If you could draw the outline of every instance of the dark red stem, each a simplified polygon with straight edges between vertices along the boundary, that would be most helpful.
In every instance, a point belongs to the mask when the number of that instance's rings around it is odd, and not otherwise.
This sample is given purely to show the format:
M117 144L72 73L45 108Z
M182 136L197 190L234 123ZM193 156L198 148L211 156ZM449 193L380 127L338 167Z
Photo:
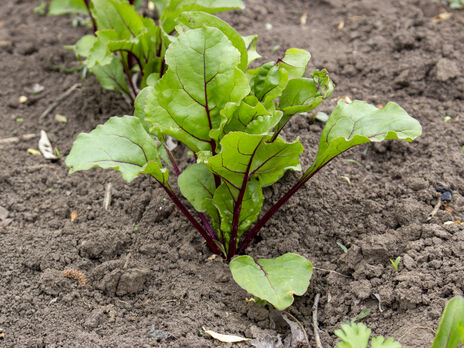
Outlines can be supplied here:
M254 156L257 150L260 146L264 138L264 136L254 150L250 157L245 173L239 193L234 205L233 219L232 226L232 232L230 237L228 255L227 259L230 260L236 254L238 230L242 205L248 181L250 177L250 171Z
M93 26L93 30L94 34L96 33L98 29L97 28L96 22L91 12L90 7L90 0L84 0L84 2L88 12L90 18Z
M164 145L166 151L169 159L174 169L176 176L179 176L181 173L170 150L168 149L166 145Z

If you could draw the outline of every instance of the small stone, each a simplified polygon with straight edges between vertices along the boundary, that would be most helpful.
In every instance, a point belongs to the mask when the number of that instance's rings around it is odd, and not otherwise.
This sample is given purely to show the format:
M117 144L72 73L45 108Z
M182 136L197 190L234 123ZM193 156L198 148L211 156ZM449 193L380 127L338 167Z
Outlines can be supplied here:
M372 292L372 287L369 281L365 279L364 280L356 281L351 283L351 291L356 295L357 299L364 300L370 297L370 296Z
M135 294L141 292L144 288L145 283L150 273L150 269L130 269L123 273L120 278L119 281L116 293L117 296L122 296L128 294Z
M455 61L444 58L442 58L437 62L436 67L436 78L440 81L444 82L450 79L452 79L460 75L460 71Z
M28 98L25 96L21 96L18 98L18 102L22 104L23 103L27 102Z

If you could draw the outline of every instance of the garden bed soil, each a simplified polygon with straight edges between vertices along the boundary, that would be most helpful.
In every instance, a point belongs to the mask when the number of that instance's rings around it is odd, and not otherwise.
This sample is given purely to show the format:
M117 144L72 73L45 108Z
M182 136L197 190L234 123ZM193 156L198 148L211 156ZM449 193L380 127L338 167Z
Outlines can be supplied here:
M315 293L321 293L318 316L323 347L335 346L334 330L364 310L371 309L364 321L378 335L393 335L406 347L429 347L445 303L454 296L464 294L464 233L462 225L444 222L464 220L464 32L464 12L452 11L451 17L433 18L445 10L435 2L424 0L359 0L271 1L245 0L247 10L221 15L243 34L259 34L259 51L270 61L282 56L286 48L299 47L312 51L311 69L326 67L336 84L336 93L318 109L328 113L344 95L382 105L393 99L423 124L423 136L411 144L395 141L356 147L326 167L273 218L246 252L253 257L270 258L288 252L297 252L313 261L314 271L308 293L296 299L289 312L304 325L314 347L311 319ZM127 185L116 172L95 170L68 175L63 159L53 162L27 152L28 148L37 148L38 137L0 145L0 206L9 211L0 210L0 347L208 347L227 346L202 335L202 328L249 337L275 335L267 308L245 301L246 292L232 281L226 262L212 257L203 240L174 207L154 181L144 176ZM131 109L118 94L102 89L93 77L81 80L81 72L62 71L78 67L75 57L62 46L75 43L89 28L71 26L71 17L47 17L32 12L41 1L5 0L0 11L0 139L47 131L52 144L65 156L78 133L89 131L113 115L131 114ZM306 150L303 161L307 166L315 154L322 125L302 115L294 118L284 136L291 139L298 134ZM434 217L426 221L438 199L437 186L451 188L453 195L449 211L440 209ZM268 202L277 200L297 176L288 173L276 186L265 191ZM82 84L42 120L40 114L76 82ZM65 268L80 271L89 280L85 286L60 274ZM113 199L109 210L102 209L102 201L107 183L112 183ZM389 260L401 256L399 271L395 272ZM45 90L35 95L30 90L38 82ZM66 115L67 123L56 122L55 114ZM175 155L182 156L187 152L178 147ZM20 95L29 98L23 103L17 102ZM349 248L345 254L337 242Z

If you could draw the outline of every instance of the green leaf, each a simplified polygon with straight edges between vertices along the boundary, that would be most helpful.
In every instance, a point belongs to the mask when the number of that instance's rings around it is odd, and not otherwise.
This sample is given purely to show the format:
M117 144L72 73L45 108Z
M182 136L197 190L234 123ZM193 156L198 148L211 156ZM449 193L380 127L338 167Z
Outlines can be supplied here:
M253 222L255 222L261 210L264 198L261 187L256 180L251 180L247 185L241 207L238 226L237 241L238 242L243 234ZM225 245L229 245L230 234L232 227L233 220L234 204L238 197L239 191L224 183L223 182L215 192L213 201L215 206L219 212L221 218L220 229L221 236L224 235Z
M92 0L94 8L94 16L99 30L111 29L115 31L120 39L126 39L133 38L142 32L144 26L142 18L137 12L132 5L130 5L127 1L109 0Z
M343 152L356 145L372 142L379 142L388 139L397 139L411 141L421 135L421 127L418 121L410 116L398 105L392 102L387 103L383 109L377 109L376 107L365 102L358 101L348 104L340 101L332 113L322 132L317 155L311 167L305 172L304 176L309 177L333 158Z
M219 217L218 212L213 202L213 197L215 194L216 188L213 174L209 170L204 164L193 164L185 169L178 178L178 185L184 197L186 197L195 209L200 212L206 212L211 218L215 228L219 227Z
M180 32L180 29L186 30L187 29L194 29L208 26L210 27L214 27L222 31L227 37L233 45L239 51L241 56L239 65L237 66L243 71L245 71L248 65L248 55L244 40L242 38L229 24L217 17L204 12L193 11L182 13L176 20L180 25L176 26L177 31Z
M279 61L279 66L287 71L288 75L288 79L291 79L303 77L306 71L307 65L311 57L310 53L306 50L295 48L291 48L286 51L285 57Z
M353 320L351 323L346 323L341 325L342 330L335 330L335 335L339 337L342 341L337 344L335 348L367 348L369 339L371 334L371 329L367 328L364 324L360 323L356 324ZM394 340L393 338L387 338L386 341L383 336L379 336L371 339L371 348L402 348L402 345Z
M293 295L302 296L307 290L312 273L312 264L302 256L292 253L288 253L274 259L260 259L255 262L254 259L246 255L237 257L230 262L230 267L233 277L237 284L251 294L272 304L276 309L283 310L288 307L293 303Z
M175 27L175 20L182 12L193 11L200 11L211 14L236 9L243 9L244 7L242 0L171 0L167 6L163 8L160 20L163 29L167 34L171 33Z
M78 59L84 58L87 58L90 54L91 50L95 44L95 43L97 39L94 35L84 35L75 45L69 46L65 46L66 49L70 49L73 50Z
M265 107L270 109L273 105L273 101L281 95L288 82L288 73L286 69L281 69L273 62L269 62L262 65L261 67L254 70L249 70L248 74L252 76L250 80L250 85L252 92Z
M314 109L324 100L330 97L333 91L333 83L329 78L325 69L321 72L316 71L313 75L313 78L296 78L289 81L279 100L279 108L283 111L285 116L290 116L299 113L307 112Z
M442 315L435 339L431 348L457 348L460 343L464 345L464 297L455 297L447 303Z
M256 49L258 37L257 35L251 35L243 37L243 38L245 45L247 48L248 58L248 62L247 66L249 66L253 61L258 59L262 57L261 56L257 51Z
M228 133L232 131L240 131L251 134L266 134L270 132L280 120L283 114L282 112L277 110L269 111L261 104L255 96L250 95L244 98L238 107L232 105L231 113L228 117L229 121L224 128L224 133ZM224 114L228 112L228 110L224 110Z
M284 173L287 169L300 170L299 163L299 157L303 150L302 146L298 140L292 143L288 143L279 137L272 143L267 142L271 137L263 135L253 135L240 132L229 132L221 141L221 151L218 155L211 157L206 160L206 164L211 171L225 179L232 187L238 188L242 186L244 176L258 179L261 186L267 186L272 184L278 180Z
M60 15L72 13L79 14L87 14L87 9L85 5L84 0L53 0L50 2L48 14L51 15Z
M220 30L212 27L206 27L190 30L179 35L178 39L171 44L166 53L166 59L169 69L155 85L152 95L148 97L146 108L146 120L152 125L152 129L171 136L182 142L195 152L212 150L211 143L213 133L219 134L227 119L220 113L227 103L238 103L250 92L247 79L243 72L236 67L240 61L240 53Z
M122 93L129 94L129 89L126 81L124 77L123 69L121 61L113 57L110 63L105 65L97 65L90 69L92 73L94 73L99 82L103 88L111 90L116 90Z
M379 336L371 339L371 348L402 348L402 345L398 342L397 342L392 338L391 337L386 339L383 336Z
M341 330L335 330L335 335L343 341L337 344L336 348L367 348L371 330L361 323L350 322L352 323L346 323L341 325Z
M70 169L70 174L80 170L87 170L94 167L107 168L118 170L124 179L129 182L136 178L140 174L150 174L162 183L167 183L168 177L168 171L162 167L157 151L156 145L152 138L146 132L138 118L130 116L112 117L104 124L99 126L89 133L82 133L77 137L69 154L66 160L66 164Z

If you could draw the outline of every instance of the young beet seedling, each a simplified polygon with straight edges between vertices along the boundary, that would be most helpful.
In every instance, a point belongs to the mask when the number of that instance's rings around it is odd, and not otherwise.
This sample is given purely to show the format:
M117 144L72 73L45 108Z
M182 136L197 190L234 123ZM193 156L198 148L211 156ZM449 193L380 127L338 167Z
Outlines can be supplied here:
M411 141L421 133L420 124L395 103L388 103L382 110L359 100L347 105L341 101L331 115L322 133L318 152L313 163L289 191L258 219L264 200L263 189L279 180L287 170L301 171L299 157L304 149L298 138L289 143L279 134L293 115L312 110L332 94L333 85L325 70L315 72L304 78L310 55L306 50L289 49L283 58L267 63L256 69L248 69L249 62L255 55L254 51L247 52L247 42L228 25L214 17L200 12L190 12L179 17L176 29L179 34L166 51L167 72L155 84L142 90L135 103L135 116L114 117L88 134L79 134L66 161L71 173L96 167L117 169L128 182L142 174L149 174L157 181L174 203L203 237L212 251L230 261L235 280L244 288L256 296L266 300L281 310L293 302L292 294L303 294L307 288L311 274L311 263L297 254L287 254L272 260L254 260L249 256L232 257L243 252L265 224L309 179L336 156L356 145L388 139L398 139ZM196 162L181 172L172 154L167 151L167 163L161 159L158 148L168 135L183 143L195 153ZM181 192L196 211L197 218L189 210L169 183L168 166L173 168Z
M133 103L140 89L153 84L163 75L166 69L164 56L166 49L172 41L176 18L186 11L199 10L211 13L243 8L242 0L223 0L219 1L191 0L168 0L155 2L160 16L158 25L150 18L145 18L137 13L136 9L142 1L126 0L54 0L50 3L49 14L56 15L67 13L88 14L92 23L94 35L85 35L73 46L66 47L73 50L79 59L83 58L82 64L85 69L93 73L104 88L117 91L125 96Z

